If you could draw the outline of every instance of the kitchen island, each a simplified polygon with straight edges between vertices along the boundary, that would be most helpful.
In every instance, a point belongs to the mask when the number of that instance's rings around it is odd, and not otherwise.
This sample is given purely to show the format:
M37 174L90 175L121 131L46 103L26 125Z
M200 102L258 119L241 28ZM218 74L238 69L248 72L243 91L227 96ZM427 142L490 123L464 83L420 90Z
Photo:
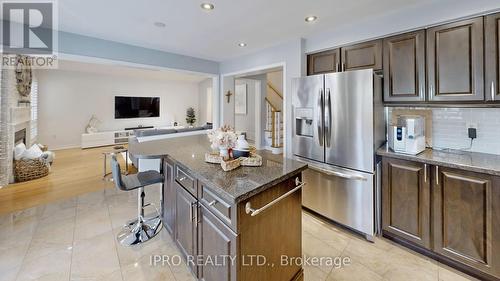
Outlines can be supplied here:
M161 159L160 166L165 178L163 189L162 214L164 227L172 236L195 277L202 280L303 280L303 271L299 262L302 255L301 242L301 202L302 172L308 165L289 159L278 160L263 153L263 165L259 167L241 167L229 172L224 172L219 165L204 162L205 153L211 151L207 136L190 136L186 137L140 142L133 138L129 139L129 154L139 162L154 159Z

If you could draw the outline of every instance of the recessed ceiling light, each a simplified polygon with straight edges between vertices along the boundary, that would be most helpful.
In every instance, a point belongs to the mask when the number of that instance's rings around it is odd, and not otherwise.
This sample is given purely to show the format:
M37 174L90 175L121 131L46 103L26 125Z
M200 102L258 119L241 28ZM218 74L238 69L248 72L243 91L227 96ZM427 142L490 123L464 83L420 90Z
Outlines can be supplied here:
M237 44L239 45L237 46L242 47L246 47L247 45L247 44L242 42Z
M210 3L202 3L201 6L202 9L207 10L212 10L214 9L214 5Z
M154 25L157 27L162 28L166 27L166 24L162 22L154 22Z
M309 16L305 18L305 21L308 22L313 22L317 20L317 16Z

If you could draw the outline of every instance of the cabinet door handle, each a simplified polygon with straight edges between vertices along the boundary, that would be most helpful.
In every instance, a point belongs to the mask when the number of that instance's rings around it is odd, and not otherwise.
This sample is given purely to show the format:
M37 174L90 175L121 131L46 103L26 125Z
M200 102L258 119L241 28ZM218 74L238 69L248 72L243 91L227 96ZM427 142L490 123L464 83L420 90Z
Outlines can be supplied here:
M432 99L433 99L433 86L431 83L429 90L429 98Z
M491 94L491 100L494 101L495 101L495 85L493 80L491 83L491 90L490 88Z
M187 178L184 176L180 178L179 177L179 181L181 181L181 182L185 180Z
M428 174L427 169L428 171L428 165L426 164L424 164L424 182L427 183L428 181Z
M336 63L335 67L335 71L338 72L339 72L339 63Z
M195 220L195 218L196 212L193 212L193 207L196 207L196 202L192 202L194 203L191 203L190 208L190 217L191 221Z
M207 205L211 206L214 206L217 202L218 201L214 200L212 201Z
M190 207L190 221L194 220L193 219L193 205L191 202Z
M440 184L439 179L439 166L436 166L436 181L438 185Z
M345 70L345 63L342 63L342 72L346 71Z

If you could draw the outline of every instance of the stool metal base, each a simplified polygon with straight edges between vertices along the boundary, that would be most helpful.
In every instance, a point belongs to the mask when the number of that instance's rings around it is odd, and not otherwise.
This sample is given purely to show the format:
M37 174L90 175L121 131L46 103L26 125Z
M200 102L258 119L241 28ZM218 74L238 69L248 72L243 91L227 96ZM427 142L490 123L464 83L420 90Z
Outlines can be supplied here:
M127 225L125 225L120 233L118 234L117 239L122 245L127 246L131 246L146 242L158 234L161 230L161 220L159 216L157 216L140 222L138 220L127 222Z

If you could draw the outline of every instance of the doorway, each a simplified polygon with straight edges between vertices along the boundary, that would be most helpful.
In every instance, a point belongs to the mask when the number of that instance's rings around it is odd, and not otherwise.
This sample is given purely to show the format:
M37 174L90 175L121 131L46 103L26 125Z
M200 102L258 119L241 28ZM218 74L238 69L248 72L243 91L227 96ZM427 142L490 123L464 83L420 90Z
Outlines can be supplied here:
M260 149L268 150L274 154L282 154L284 141L283 88L283 71L282 67L278 67L234 76L234 107L232 107L234 116L234 126L237 133L245 135L249 143Z

